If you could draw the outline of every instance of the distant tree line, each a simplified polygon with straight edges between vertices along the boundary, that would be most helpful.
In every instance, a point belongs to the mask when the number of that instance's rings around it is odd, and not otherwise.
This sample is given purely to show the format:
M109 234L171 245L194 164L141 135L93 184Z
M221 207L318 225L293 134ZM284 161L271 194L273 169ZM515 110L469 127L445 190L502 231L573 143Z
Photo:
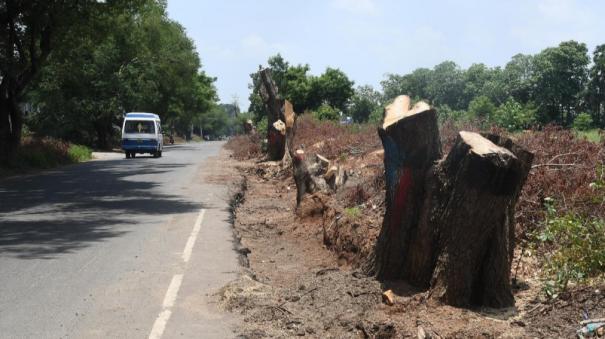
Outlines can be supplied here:
M353 89L353 84L342 71L330 69L318 77L308 75L309 65L290 66L279 54L269 59L269 64L282 94L296 105L297 113L307 110L326 112L326 105L351 116L356 122L377 121L382 117L382 106L400 94L410 94L417 100L426 100L438 109L441 118L454 119L476 119L514 130L553 123L567 127L605 127L605 45L597 46L591 56L585 44L567 40L556 47L547 48L535 55L516 54L504 67L490 67L480 63L463 69L452 61L445 61L432 68L419 68L407 74L388 74L381 83L382 91L378 91L369 86L361 86ZM257 89L255 74L252 75L250 112L262 117L263 111ZM321 117L332 116L324 113Z
M167 17L165 0L97 0L65 1L61 0L33 1L6 0L0 3L0 142L0 158L9 156L19 146L23 129L40 136L51 136L74 142L107 148L116 142L123 113L133 111L155 112L161 116L166 126L187 135L205 119L210 120L205 116L214 110L214 115L227 115L217 107L218 98L214 85L214 79L201 70L201 63L194 46L181 25Z

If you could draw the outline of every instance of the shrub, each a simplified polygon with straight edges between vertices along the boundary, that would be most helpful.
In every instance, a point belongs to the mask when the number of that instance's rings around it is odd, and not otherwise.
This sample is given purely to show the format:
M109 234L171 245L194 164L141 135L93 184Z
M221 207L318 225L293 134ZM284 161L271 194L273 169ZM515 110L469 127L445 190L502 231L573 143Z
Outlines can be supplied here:
M350 219L354 220L359 218L360 216L361 218L361 209L358 207L351 207L349 208L345 208L344 211L345 215Z
M62 165L88 160L92 157L92 152L88 147L79 145L71 144L60 140L49 138L37 139L26 136L23 140L13 159L7 164L2 164L2 167L9 169L9 172L14 170L19 171L34 169L46 169Z
M492 119L495 124L510 131L515 131L530 128L536 121L536 110L530 106L523 106L511 97L496 110Z
M257 131L257 134L264 137L265 136L267 135L268 122L267 118L262 118L258 123L256 127Z
M574 120L573 125L574 129L581 131L585 131L590 129L592 127L593 123L592 117L587 113L580 113Z
M468 114L470 118L479 119L490 119L494 114L496 110L496 107L488 97L484 96L478 96L472 100L469 104L468 109Z
M447 105L442 105L437 108L438 118L441 125L447 121L460 121L467 120L468 114L465 110L456 110L452 109Z
M225 147L233 152L233 157L239 160L245 160L260 156L262 151L261 146L261 139L258 133L253 135L241 135L230 138Z
M75 163L90 160L92 157L92 150L86 146L73 144L70 144L69 147L68 152L68 156L71 161Z
M368 120L369 123L374 124L378 124L382 121L384 113L384 108L382 107L376 107L370 114Z
M322 104L317 110L313 112L313 115L316 119L321 120L329 120L336 121L338 120L340 116L338 110L334 108L327 104Z
M586 218L573 213L568 213L562 216L557 216L553 198L545 198L546 218L544 222L544 227L536 236L540 243L554 246L554 250L546 252L544 256L544 272L546 280L544 289L549 297L554 298L567 288L569 282L583 282L590 278L600 277L605 271L605 223L602 219Z

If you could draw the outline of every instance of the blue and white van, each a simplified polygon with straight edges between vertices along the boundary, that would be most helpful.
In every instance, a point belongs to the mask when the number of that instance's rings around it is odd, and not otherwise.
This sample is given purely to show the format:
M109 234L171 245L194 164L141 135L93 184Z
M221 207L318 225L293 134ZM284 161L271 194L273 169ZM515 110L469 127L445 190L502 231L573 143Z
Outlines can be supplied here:
M148 153L156 157L161 157L163 148L163 136L161 128L161 120L157 114L149 113L143 113L133 112L125 115L122 131L122 148L125 152L127 158L134 158L138 152L140 154Z

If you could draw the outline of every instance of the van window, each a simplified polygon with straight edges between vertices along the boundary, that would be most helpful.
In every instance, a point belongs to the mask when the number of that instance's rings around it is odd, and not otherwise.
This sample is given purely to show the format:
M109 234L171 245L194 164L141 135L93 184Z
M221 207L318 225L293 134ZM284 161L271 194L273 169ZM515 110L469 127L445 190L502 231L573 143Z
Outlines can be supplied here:
M155 125L154 121L146 120L126 120L124 128L124 133L136 133L155 134Z

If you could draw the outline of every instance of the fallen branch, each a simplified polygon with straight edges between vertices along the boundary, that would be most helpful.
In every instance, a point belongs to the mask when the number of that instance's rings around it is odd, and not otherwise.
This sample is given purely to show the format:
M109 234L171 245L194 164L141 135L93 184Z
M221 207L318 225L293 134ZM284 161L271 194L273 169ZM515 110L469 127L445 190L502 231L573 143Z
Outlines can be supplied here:
M542 167L566 167L573 166L577 166L579 165L575 163L559 164L546 163L544 164L538 164L534 165L531 167L532 169Z

